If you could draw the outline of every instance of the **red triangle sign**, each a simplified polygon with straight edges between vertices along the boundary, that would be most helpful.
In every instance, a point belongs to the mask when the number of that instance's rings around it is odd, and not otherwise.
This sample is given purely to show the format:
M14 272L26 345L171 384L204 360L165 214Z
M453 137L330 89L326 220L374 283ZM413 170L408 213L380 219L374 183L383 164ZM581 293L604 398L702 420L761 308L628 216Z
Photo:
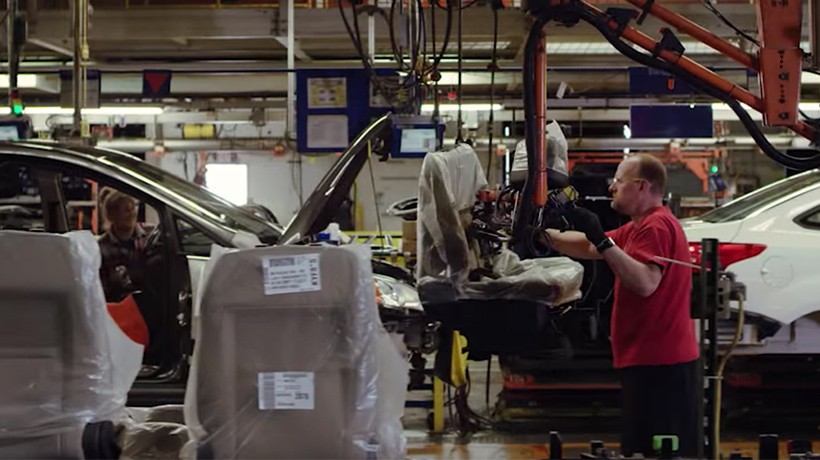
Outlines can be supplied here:
M162 73L147 73L145 76L151 90L155 93L159 92L160 90L166 83L170 77L170 74Z
M167 70L147 70L143 72L143 95L147 97L166 97L170 91L172 72Z

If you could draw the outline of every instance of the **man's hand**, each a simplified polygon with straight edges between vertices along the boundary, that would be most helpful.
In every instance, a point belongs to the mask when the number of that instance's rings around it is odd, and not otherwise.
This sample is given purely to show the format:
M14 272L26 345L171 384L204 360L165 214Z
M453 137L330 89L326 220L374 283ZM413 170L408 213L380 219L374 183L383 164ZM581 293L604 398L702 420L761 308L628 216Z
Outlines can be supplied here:
M595 248L602 243L607 237L602 227L599 219L597 215L587 209L580 207L574 207L568 212L568 216L575 227L576 230L582 232Z

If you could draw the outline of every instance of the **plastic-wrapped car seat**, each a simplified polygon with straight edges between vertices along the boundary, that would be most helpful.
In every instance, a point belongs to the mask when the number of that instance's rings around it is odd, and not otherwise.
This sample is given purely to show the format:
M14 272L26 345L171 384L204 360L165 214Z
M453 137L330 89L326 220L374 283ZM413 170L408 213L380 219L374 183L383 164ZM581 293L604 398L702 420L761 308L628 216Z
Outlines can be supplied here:
M559 124L554 120L546 125L547 177L550 188L562 188L569 185L568 156L568 142ZM526 141L521 139L515 146L513 163L510 173L510 184L517 189L522 189L526 181L528 169L528 159Z
M398 369L399 381L391 386L381 379L383 351L392 348L381 325L378 314L368 249L362 246L332 247L306 247L286 246L226 252L210 260L195 323L198 337L186 398L186 419L200 458L286 459L307 458L401 458L403 441L400 418L406 387L407 370ZM395 415L394 404L385 404L385 398L399 399L399 412ZM388 353L387 360L399 360L399 353Z
M486 185L483 172L473 149L465 143L450 151L428 153L423 162L419 188L418 262L417 269L419 294L426 312L449 328L460 330L470 342L469 348L472 357L488 354L510 353L533 350L547 336L541 328L546 326L549 308L579 299L583 272L582 265L566 257L521 260L511 251L504 249L493 259L493 275L476 280L470 274L479 266L473 243L468 236L472 208L478 191Z
M76 232L62 235L0 231L0 366L3 370L0 374L0 458L116 458L120 455L116 443L113 423L123 415L128 390L138 370L142 350L122 333L108 314L98 274L100 259L97 243L89 232ZM119 353L132 351L137 346L136 360Z

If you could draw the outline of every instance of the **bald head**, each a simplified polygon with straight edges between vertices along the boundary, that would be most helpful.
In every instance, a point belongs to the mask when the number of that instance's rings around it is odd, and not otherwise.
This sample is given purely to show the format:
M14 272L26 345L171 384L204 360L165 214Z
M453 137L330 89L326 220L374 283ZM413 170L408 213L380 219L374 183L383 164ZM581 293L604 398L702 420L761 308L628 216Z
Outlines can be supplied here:
M630 157L624 161L634 164L634 172L636 177L645 180L650 184L652 193L661 196L665 193L667 180L667 173L664 164L654 156L645 154L638 154Z

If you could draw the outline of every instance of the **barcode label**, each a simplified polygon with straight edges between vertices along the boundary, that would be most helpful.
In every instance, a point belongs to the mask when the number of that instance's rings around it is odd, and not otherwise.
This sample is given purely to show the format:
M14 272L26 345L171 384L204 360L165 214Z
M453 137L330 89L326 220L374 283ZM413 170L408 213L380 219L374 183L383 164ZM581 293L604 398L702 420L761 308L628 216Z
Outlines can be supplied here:
M264 293L269 295L316 291L321 290L321 279L319 267L319 254L306 254L291 256L271 256L262 258Z
M268 372L258 374L258 404L260 410L314 410L314 372Z

